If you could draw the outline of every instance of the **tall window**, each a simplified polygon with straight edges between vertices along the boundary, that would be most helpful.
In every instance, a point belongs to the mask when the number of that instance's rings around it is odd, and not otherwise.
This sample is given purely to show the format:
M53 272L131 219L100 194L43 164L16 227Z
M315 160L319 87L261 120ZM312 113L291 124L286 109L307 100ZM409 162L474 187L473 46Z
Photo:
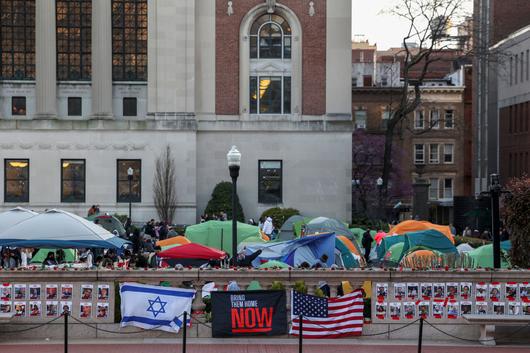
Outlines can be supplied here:
M445 144L444 147L444 163L446 164L450 164L454 163L454 145L452 144Z
M269 204L277 204L282 203L282 160L260 160L259 163L258 198L258 203Z
M439 179L437 178L430 178L429 181L430 181L429 192L429 199L432 200L438 200L439 198Z
M85 160L75 159L61 159L61 202L85 202L85 179L86 175L85 164Z
M117 202L122 203L129 202L129 194L130 196L130 202L141 202L141 160L137 159L132 160L117 160ZM128 169L132 168L133 172L130 187L130 195L129 190Z
M112 0L112 23L113 57L113 81L147 81L147 75L147 0Z
M453 179L451 178L445 178L444 181L443 198L446 199L452 199L453 197Z
M439 145L437 144L430 144L430 148L429 161L430 164L438 164L439 162Z
M389 122L391 112L390 111L388 107L387 107L382 110L381 119L381 129L386 130L388 126L388 120Z
M282 17L276 14L265 14L257 19L252 26L250 32L250 58L273 59L291 59L291 42L292 44L291 29L289 23Z
M56 23L57 45L57 79L61 81L76 80L91 80L91 18L92 4L91 0L79 0L59 1L56 1Z
M439 129L440 125L440 114L439 110L431 110L430 113L430 127L434 129Z
M515 76L514 82L517 86L518 82L518 79L519 57L517 53L515 56L515 64L514 62L515 67L514 78Z
M35 78L35 0L21 0L17 1L9 0L0 0L0 80L31 80Z
M291 77L285 76L250 76L250 114L291 114Z
M4 162L4 202L29 202L29 159L6 159Z
M454 127L454 110L446 110L445 112L444 127L447 129L453 129Z
M416 129L424 129L424 121L425 123L424 111L420 110L415 112L414 127Z
M425 145L421 144L415 144L414 147L414 162L420 164L425 163Z

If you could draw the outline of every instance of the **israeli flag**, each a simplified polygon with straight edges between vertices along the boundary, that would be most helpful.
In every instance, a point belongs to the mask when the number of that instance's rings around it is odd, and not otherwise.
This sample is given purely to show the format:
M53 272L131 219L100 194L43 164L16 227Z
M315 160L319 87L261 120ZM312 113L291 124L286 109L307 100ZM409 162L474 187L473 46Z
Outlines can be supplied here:
M186 289L156 286L133 283L124 283L120 285L121 305L121 314L122 316L121 327L130 326L134 326L149 330L150 329L156 329L171 332L178 333L183 323L183 313L187 311L188 315L187 325L190 325L190 316L192 304L196 291L191 289Z

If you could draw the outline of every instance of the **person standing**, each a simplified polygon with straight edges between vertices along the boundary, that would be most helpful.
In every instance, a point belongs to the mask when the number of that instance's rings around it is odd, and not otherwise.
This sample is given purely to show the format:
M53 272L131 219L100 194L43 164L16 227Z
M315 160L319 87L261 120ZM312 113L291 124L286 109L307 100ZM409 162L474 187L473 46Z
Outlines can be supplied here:
M268 216L263 225L263 231L269 238L270 240L274 229L273 222L272 218Z
M363 234L362 241L362 246L364 247L365 251L365 255L364 255L366 262L369 262L370 260L370 255L373 239L371 235L370 230L366 230Z

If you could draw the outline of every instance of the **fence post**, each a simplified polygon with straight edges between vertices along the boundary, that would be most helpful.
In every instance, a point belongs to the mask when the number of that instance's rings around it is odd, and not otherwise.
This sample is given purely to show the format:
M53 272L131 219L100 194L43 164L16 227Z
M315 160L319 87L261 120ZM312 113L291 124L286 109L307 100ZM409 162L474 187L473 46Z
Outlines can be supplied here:
M422 351L422 341L423 327L423 323L424 319L422 315L420 318L419 334L418 341L418 353L421 353Z
M64 318L64 353L68 353L68 320L69 312L70 311L66 310L63 312Z
M303 353L303 316L301 313L299 316L299 353Z
M184 311L183 316L183 332L182 349L182 353L186 353L186 345L187 327L187 313L188 312Z

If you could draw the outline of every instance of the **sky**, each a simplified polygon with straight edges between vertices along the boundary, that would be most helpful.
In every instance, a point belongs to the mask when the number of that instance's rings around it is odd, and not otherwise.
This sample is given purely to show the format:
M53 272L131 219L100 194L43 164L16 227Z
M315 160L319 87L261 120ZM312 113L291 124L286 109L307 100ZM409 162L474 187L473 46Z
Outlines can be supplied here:
M408 28L408 23L396 17L386 13L380 13L390 9L400 2L400 0L352 0L352 40L357 34L362 34L372 44L377 43L378 49L383 50L393 47L400 47L404 36ZM470 11L471 0L468 0L470 4L468 6Z

